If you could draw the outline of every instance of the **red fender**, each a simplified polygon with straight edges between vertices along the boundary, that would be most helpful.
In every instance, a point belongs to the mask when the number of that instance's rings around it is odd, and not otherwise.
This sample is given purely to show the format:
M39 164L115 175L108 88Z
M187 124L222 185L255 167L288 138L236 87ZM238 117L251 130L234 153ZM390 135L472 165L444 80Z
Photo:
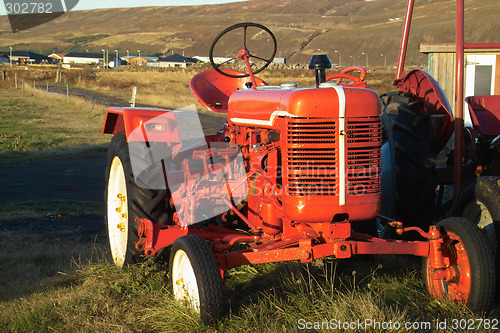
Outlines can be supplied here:
M102 134L115 134L119 132L125 131L128 142L135 141L140 141L180 143L180 138L175 114L173 111L164 109L144 108L110 107L107 110L106 117L103 128Z

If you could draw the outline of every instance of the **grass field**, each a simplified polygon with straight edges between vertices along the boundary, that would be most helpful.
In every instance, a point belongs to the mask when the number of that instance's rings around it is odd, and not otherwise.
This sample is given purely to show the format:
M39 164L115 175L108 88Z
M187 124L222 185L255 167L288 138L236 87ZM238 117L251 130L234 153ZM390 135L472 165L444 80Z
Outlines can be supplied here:
M93 245L81 243L77 246L81 250L79 262L72 261L77 272L68 274L60 272L57 276L44 280L39 290L29 295L0 302L0 330L7 332L222 332L294 332L307 322L326 322L330 325L368 320L380 323L410 323L432 328L423 331L454 332L452 329L438 330L434 328L437 322L452 318L469 319L478 317L452 303L434 300L423 291L423 286L416 271L414 261L393 257L382 260L383 264L361 258L343 261L323 260L307 265L293 263L246 266L230 270L226 286L231 306L231 313L227 318L214 327L207 327L196 320L194 315L173 301L167 290L167 273L163 264L142 264L123 270L115 268L99 257L100 249L90 253ZM48 271L48 260L54 257L49 248L42 252L49 257L43 261L43 269ZM377 332L382 330L367 325L366 329L356 329L350 331ZM28 250L22 253L33 260L41 255L32 253ZM66 243L62 237L54 245ZM327 331L329 326L311 331ZM58 260L64 261L70 258L66 255ZM382 331L397 332L397 328Z
M199 72L209 69L208 65L197 66L185 69L171 68L158 69L130 67L124 66L117 69L97 69L89 67L78 67L62 70L62 82L69 84L73 87L80 88L107 95L112 98L130 101L133 87L137 87L137 103L173 109L195 104L200 112L206 111L198 103L191 92L189 86L190 79ZM315 84L314 72L306 69L268 69L257 75L271 85L279 85L284 82L295 82L302 86L311 86ZM23 80L31 85L35 82L42 87L48 84L53 85L56 71L56 67L42 66L30 66L28 70L18 69L8 72L11 78L17 73L19 83ZM371 68L367 75L368 87L380 94L396 89L391 84L395 75L394 71L380 68ZM329 70L329 73L340 72L341 68Z
M239 267L228 272L227 289L231 307L229 316L214 327L208 327L197 321L192 313L174 302L168 292L168 273L163 263L146 263L124 269L117 269L110 262L106 240L102 237L91 240L80 238L74 231L63 228L57 232L42 234L25 231L0 231L0 332L283 332L298 331L302 324L318 322L318 327L309 331L329 331L332 319L350 323L369 319L381 323L413 323L432 326L425 331L454 332L453 328L437 329L436 324L444 320L481 318L452 303L433 299L426 292L420 277L420 261L412 258L394 256L357 258L346 260L321 259L312 264L286 263ZM110 137L100 137L104 108L98 107L90 120L87 116L88 101L75 99L68 104L65 97L37 92L17 90L4 88L0 90L0 160L10 163L30 157L41 158L102 151ZM168 84L179 87L175 97L158 101L167 107L177 101L182 104L190 100L186 79L192 74L189 70L173 74L169 72L136 72L117 74L110 71L95 73L99 79L82 79L81 85L90 89L103 90L117 96L126 92L133 83L160 96L169 91ZM50 208L59 205L61 216L79 204L83 215L102 211L102 205L91 202L34 202L1 206L0 215L15 218L35 218L51 212ZM285 81L311 81L310 73L294 72L291 78L280 73L278 78L262 77L273 84ZM379 91L390 85L390 72L370 81ZM368 332L382 331L374 326L353 331ZM152 79L162 87L155 89ZM109 91L102 87L106 81ZM400 331L387 328L386 332ZM53 76L48 72L46 80Z
M109 138L101 136L102 125L104 120L105 107L95 106L90 119L87 110L91 103L81 99L71 98L68 104L65 96L50 94L37 89L34 95L33 89L26 86L24 92L20 89L0 89L0 161L4 162L28 157L37 158L48 156L75 154L105 149L102 145L108 144Z

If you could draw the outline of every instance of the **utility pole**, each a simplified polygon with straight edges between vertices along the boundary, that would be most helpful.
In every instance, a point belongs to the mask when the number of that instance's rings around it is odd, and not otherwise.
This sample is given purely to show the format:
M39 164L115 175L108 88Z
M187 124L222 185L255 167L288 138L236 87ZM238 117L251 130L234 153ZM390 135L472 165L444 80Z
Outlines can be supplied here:
M9 46L10 50L10 54L9 59L10 63L10 67L12 67L12 50L13 50L12 46Z
M387 66L386 56L383 54L381 54L379 55L384 57L384 67L388 67Z
M362 52L363 53L361 54L366 56L366 68L368 68L368 55L366 53Z
M338 53L339 57L338 65L341 66L341 53L338 51L336 50L333 52Z

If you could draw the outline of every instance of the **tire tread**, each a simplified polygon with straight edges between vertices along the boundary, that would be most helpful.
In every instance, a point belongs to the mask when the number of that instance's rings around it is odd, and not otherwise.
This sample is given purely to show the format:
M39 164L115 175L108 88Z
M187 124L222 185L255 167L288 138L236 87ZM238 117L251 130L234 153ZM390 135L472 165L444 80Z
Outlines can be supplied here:
M188 256L196 276L200 300L200 317L205 324L213 324L226 315L228 306L223 284L218 265L212 252L205 240L200 235L187 235L176 240L172 248L170 259L170 272L172 272L173 259L177 250L181 249L185 251ZM172 286L173 282L171 277L170 281L171 285L171 290L173 290Z

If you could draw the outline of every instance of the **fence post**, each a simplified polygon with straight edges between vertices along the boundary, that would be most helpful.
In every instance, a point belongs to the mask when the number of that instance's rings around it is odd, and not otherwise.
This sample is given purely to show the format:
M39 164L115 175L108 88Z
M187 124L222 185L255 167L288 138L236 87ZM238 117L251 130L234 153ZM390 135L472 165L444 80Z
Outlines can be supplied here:
M69 86L67 83L66 87L67 97L67 102L69 105Z
M133 88L132 97L129 103L131 107L135 107L136 103L137 88L135 85Z
M22 85L22 91L24 95L25 89L25 82L23 78Z
M88 119L91 119L92 117L92 112L95 104L95 100L93 100L92 106L86 110L90 109L89 113L88 114Z
M15 88L17 91L18 87L17 74L17 73L16 71L14 78L15 78Z
M57 69L55 81L56 84L61 82L62 73L61 72L61 65L59 65L59 67Z
M36 83L37 82L33 81L33 96L36 97Z

